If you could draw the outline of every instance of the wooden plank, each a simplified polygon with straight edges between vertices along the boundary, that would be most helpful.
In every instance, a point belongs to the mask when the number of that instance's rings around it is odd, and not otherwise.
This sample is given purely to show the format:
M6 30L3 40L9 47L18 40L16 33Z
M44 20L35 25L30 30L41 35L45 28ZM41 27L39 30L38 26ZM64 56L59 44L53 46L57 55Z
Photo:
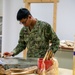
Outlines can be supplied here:
M23 58L26 59L27 59L27 53L28 49L26 48L23 52ZM27 8L30 12L30 5L31 3L26 2L25 4L25 8Z
M29 73L37 73L35 72L39 69L38 68L37 66L31 66L33 67L22 68L24 69L20 68L11 68L6 70L6 75L27 75ZM23 72L19 71L19 73L17 69L23 70ZM16 71L18 72L13 72ZM1 73L1 75L2 75L2 74Z
M24 0L24 2L33 3L41 3L43 1L39 0Z
M25 4L25 2L32 3L54 3L55 0L23 0L24 2ZM59 2L59 0L56 1Z
M55 1L56 0L42 0L43 3L54 3ZM58 0L56 1L58 2L60 1Z
M28 49L27 48L23 50L23 58L26 59L27 59L27 53Z
M68 47L67 47L62 46L58 48L62 49L73 50L73 47Z
M16 68L12 68L10 69L11 73L11 75L21 75L34 74L38 69L38 67L36 66L31 66L33 67L23 68L24 69Z
M30 11L31 8L30 7L31 3L26 2L25 4L25 8L26 8Z
M57 10L57 0L55 0L54 3L54 8L53 12L54 10L53 15L53 28L56 33L56 22Z

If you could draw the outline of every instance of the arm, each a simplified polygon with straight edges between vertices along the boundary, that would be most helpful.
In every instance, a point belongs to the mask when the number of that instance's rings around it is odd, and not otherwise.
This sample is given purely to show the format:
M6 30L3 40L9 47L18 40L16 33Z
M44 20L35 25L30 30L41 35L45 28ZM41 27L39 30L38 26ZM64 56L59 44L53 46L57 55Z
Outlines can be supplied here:
M48 50L52 50L53 54L54 53L58 50L59 46L59 39L54 31L48 23L47 26L45 28L45 36L47 40L51 42L51 47L50 45Z
M13 57L14 56L18 54L26 48L26 44L24 40L24 29L22 27L22 31L21 29L20 34L18 44L11 53L13 53Z

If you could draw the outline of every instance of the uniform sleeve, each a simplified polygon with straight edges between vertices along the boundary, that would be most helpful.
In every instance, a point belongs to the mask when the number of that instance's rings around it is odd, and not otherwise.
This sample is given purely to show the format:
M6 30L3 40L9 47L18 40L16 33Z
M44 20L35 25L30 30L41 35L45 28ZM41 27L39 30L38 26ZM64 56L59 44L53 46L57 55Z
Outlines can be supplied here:
M52 44L50 46L49 44L49 49L47 50L52 50L54 54L58 49L59 47L59 42L60 42L58 37L52 28L48 23L45 28L45 36L47 40L48 41Z
M26 48L26 44L24 40L24 32L23 27L20 32L18 44L14 49L12 52L14 53L14 56L18 54Z

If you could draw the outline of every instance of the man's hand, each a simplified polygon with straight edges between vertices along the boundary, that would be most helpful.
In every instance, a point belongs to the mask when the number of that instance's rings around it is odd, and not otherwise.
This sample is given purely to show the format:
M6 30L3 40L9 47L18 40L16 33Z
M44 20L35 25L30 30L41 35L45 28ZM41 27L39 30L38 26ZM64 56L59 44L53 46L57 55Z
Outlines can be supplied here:
M5 57L9 57L13 55L13 52L8 53L10 52L4 52L3 56Z
M51 49L49 52L48 50L48 57L51 58L53 57L53 53Z
M52 51L53 50L48 50L45 55L44 60L46 60L47 58L47 60L51 59L54 55Z

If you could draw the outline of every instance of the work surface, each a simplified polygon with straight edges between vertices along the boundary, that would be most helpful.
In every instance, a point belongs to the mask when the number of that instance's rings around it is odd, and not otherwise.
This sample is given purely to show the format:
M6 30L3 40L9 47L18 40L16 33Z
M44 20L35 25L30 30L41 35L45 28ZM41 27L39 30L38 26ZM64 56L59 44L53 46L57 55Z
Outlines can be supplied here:
M9 58L3 59L5 58L0 58L0 60L2 60L5 64L6 69L13 68L23 68L37 65L37 61L38 59L33 58L29 58L26 60L27 59L17 58ZM72 75L72 70L63 68L59 68L59 75Z
M38 65L37 64L37 60L39 59L35 58L29 58L25 59L17 57L8 57L6 58L0 58L0 60L4 63L4 67L7 69L14 68L24 68L34 66Z

